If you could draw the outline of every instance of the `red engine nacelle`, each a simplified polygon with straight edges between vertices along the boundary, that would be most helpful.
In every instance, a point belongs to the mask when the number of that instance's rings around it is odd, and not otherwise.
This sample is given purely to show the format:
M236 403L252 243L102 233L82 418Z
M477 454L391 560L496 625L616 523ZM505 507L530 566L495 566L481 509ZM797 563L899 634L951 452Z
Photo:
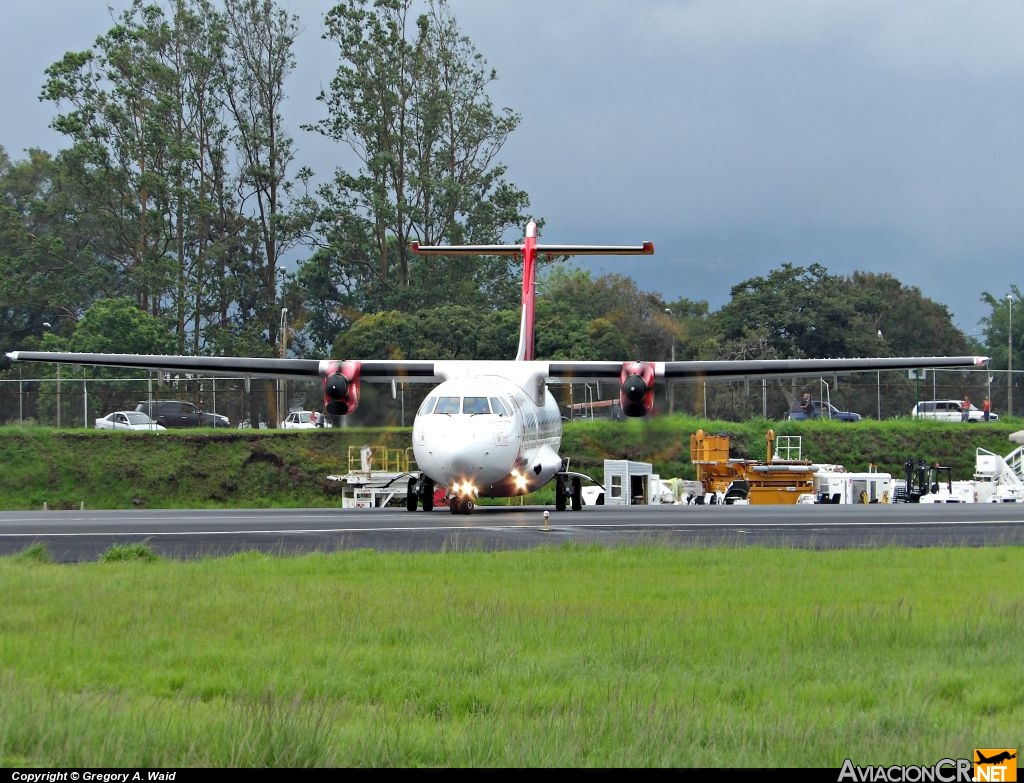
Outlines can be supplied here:
M361 364L357 361L346 361L344 362L331 362L323 381L323 396L325 411L331 415L344 415L352 413L358 406L360 394L360 372Z
M634 361L624 363L620 375L620 405L625 416L636 417L644 416L653 409L655 388L654 375L654 365L647 362Z

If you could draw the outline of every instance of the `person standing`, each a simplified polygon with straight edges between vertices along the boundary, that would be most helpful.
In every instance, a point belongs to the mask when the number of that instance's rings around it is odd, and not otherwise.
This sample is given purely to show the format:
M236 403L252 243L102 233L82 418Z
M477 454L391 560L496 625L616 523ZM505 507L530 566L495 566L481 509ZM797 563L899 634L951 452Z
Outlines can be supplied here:
M967 422L969 419L969 413L971 408L971 404L969 396L965 394L964 399L962 405L962 421Z
M990 421L991 403L990 399L987 394L983 403L983 417L985 422Z

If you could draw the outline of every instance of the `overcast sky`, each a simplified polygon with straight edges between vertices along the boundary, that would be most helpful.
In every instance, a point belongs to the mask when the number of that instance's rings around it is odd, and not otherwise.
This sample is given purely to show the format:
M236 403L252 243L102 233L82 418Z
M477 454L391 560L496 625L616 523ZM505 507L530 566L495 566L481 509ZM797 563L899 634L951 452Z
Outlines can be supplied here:
M494 104L521 113L521 124L500 155L510 181L530 194L533 214L548 221L542 240L563 243L656 243L654 257L579 259L575 262L598 273L617 270L670 300L685 296L722 307L732 286L789 262L803 267L818 261L832 273L888 272L950 309L959 328L977 335L984 291L1000 297L1022 281L1018 273L1024 242L1024 6L1020 0L466 0L449 0L456 20L499 77L490 91ZM32 146L55 152L68 144L48 128L55 107L37 101L46 68L68 51L85 49L112 24L104 0L9 0L0 33L2 129L0 143L16 161ZM303 20L287 120L303 161L324 173L347 160L346 151L298 128L323 116L314 96L338 65L334 45L321 39L324 0L282 2Z

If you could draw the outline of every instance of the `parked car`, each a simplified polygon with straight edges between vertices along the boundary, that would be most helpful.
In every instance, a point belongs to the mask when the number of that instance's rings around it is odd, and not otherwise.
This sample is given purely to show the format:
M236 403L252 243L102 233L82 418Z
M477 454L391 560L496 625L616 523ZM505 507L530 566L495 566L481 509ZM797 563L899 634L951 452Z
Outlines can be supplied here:
M931 400L918 402L911 410L911 417L937 420L942 421L963 421L963 401L946 399L947 400ZM971 403L968 413L968 423L984 422L984 412ZM998 414L990 412L988 421L998 421Z
M147 400L139 402L135 410L144 413L166 428L182 428L208 426L219 427L230 427L230 421L228 417L214 412L204 411L190 402L178 400Z
M307 429L320 427L324 425L323 415L316 411L304 410L290 412L280 426L284 429Z
M819 400L811 400L806 403L802 401L795 402L788 415L789 420L826 419L832 419L847 422L856 422L862 419L861 414L849 411L839 410L830 403Z
M160 431L166 429L146 414L138 411L115 411L103 417L95 419L95 429L123 430Z

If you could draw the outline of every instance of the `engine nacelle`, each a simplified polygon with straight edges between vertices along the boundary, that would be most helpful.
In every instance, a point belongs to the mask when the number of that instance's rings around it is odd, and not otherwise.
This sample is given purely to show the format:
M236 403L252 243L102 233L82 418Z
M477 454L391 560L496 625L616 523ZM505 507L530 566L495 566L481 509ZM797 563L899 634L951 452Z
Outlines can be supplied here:
M360 394L360 376L361 364L357 361L346 361L344 362L331 362L323 381L323 399L326 413L332 415L344 415L352 413L358 406Z
M632 417L642 417L652 410L654 403L655 386L654 377L654 365L647 362L634 361L624 363L620 375L620 404L624 415Z

